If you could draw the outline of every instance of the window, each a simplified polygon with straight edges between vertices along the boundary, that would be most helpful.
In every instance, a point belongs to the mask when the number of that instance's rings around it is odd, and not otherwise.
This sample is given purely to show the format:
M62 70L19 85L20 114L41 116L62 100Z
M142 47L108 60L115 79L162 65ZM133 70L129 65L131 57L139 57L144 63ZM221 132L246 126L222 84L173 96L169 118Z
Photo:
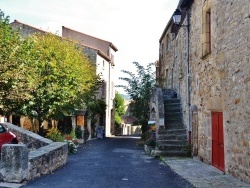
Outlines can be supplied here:
M105 70L105 61L103 59L102 69Z
M202 19L202 56L205 56L211 53L212 49L211 48L211 0L206 0L203 6Z

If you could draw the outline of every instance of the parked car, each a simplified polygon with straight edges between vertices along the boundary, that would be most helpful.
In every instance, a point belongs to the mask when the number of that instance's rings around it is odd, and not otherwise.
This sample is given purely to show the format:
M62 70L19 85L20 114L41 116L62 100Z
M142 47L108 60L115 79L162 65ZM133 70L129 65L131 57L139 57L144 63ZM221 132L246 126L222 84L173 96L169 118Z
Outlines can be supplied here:
M2 124L0 122L0 152L3 145L4 144L18 144L18 140L16 135L10 131Z

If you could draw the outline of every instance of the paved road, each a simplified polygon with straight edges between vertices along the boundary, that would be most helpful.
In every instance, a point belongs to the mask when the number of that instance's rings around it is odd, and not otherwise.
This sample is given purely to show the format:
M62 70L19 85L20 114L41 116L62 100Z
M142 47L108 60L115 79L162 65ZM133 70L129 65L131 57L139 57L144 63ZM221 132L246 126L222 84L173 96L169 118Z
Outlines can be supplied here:
M65 166L51 174L37 179L26 184L23 188L100 188L168 188L189 188L193 186L172 171L169 167L165 165L159 160L145 155L143 147L135 145L138 138L118 137L113 137L111 138L106 138L102 140L97 139L88 142L79 148L77 154L71 155L69 157L68 162Z

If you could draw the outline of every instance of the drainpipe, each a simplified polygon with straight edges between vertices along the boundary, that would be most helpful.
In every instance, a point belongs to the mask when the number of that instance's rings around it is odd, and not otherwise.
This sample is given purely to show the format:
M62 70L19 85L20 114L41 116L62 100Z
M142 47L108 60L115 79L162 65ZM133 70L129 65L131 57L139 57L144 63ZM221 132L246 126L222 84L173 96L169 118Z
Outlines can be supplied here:
M187 88L187 103L188 119L188 139L190 145L191 143L191 127L190 118L191 120L190 115L191 117L190 110L190 105L191 107L190 100L190 15L189 11L184 11L186 12L187 20L187 79L186 77L187 84L186 82Z
M111 109L110 105L111 95L111 82L110 84L111 80L111 77L110 79L111 74L110 70L111 72L111 62L109 62L109 75L108 80L109 84L108 89L109 90L108 93L109 97L108 95L108 112L109 126L109 136L111 133Z
M191 104L190 103L190 15L189 10L183 10L179 8L180 11L186 13L187 21L187 25L182 25L186 27L187 35L187 39L186 37L187 43L186 41L187 57L187 61L186 78L186 83L187 101L187 118L188 118L187 122L188 138L189 144L191 144L191 127L190 118L191 120L190 108Z

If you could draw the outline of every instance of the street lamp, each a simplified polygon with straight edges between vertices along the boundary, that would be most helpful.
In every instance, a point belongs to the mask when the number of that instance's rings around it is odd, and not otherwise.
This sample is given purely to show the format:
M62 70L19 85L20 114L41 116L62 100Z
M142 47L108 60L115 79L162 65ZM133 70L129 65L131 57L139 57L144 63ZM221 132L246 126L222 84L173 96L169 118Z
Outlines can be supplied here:
M180 10L178 9L176 9L172 17L173 19L174 24L179 25L181 21L181 17L182 15Z
M189 60L190 56L190 15L189 11L186 10L176 9L172 17L173 21L173 23L177 26L182 27L186 27L187 35L186 33L186 37L187 43L186 41L187 59L186 57L187 62L186 81L187 100L187 104L188 120L187 119L188 123L187 127L188 131L188 139L190 143L191 141L191 136L190 115L191 117L190 112L190 67L189 63L190 64ZM182 19L182 14L184 13L187 17L187 25L182 25L180 24Z

